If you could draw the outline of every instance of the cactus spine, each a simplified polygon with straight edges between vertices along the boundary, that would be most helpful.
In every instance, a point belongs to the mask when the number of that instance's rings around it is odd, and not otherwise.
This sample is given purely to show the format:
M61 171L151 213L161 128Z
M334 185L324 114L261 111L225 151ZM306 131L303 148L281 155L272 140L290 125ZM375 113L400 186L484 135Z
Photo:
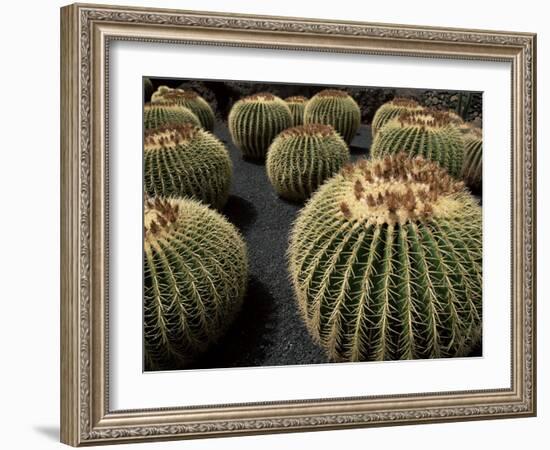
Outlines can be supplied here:
M471 127L469 132L464 135L465 150L464 151L464 160L462 172L462 176L466 184L474 191L480 191L482 186L482 154L483 150L482 139L482 130L475 127Z
M181 125L185 123L189 123L195 126L201 127L200 120L187 108L174 104L146 104L144 107L144 126L145 130L148 130L161 127Z
M247 283L247 257L245 243L236 228L217 212L196 201L188 199L163 199L146 199L144 212L144 327L145 361L148 370L178 366L183 367L222 335L241 306Z
M220 209L226 202L231 182L232 166L229 154L223 143L210 133L198 127L188 124L173 126L151 130L145 134L144 155L144 180L145 192L150 196L171 197L181 197L185 196L197 199Z
M356 101L345 91L332 89L327 89L317 93L307 102L304 113L304 124L317 123L332 125L348 144L351 142L360 126L361 120L361 111Z
M443 112L424 110L420 112L406 112L386 123L378 132L375 137L370 150L372 156L376 158L382 157L388 154L395 154L399 152L405 152L411 157L418 155L437 162L452 175L458 178L461 174L463 161L464 145L461 133L456 126L452 124L449 115Z
M181 89L172 89L161 85L153 95L151 99L151 103L174 103L189 109L196 115L204 129L210 131L214 130L215 118L214 112L206 100L205 100L194 91Z
M308 101L306 97L302 96L292 96L285 98L285 101L289 107L292 115L292 126L296 126L303 125L304 121L304 114L305 106Z
M290 200L305 200L321 184L341 169L349 158L349 151L345 142L331 125L309 124L283 130L275 139L269 149L266 164L268 177L279 195Z
M482 255L482 218L480 205L464 188L462 183L455 180L436 164L419 157L412 159L400 154L373 161L362 160L354 165L347 165L315 193L300 213L292 230L289 251L290 271L299 305L310 333L326 350L333 361L361 361L466 356L479 339L481 331Z
M269 93L259 93L244 98L236 102L231 109L228 119L228 127L234 143L242 152L243 156L254 159L264 159L269 146L277 135L292 124L292 116L288 105L281 99Z
M378 108L373 118L371 126L371 130L373 138L375 137L377 133L388 121L397 117L405 112L420 112L423 108L419 103L412 99L400 97L397 97L392 100L384 104Z

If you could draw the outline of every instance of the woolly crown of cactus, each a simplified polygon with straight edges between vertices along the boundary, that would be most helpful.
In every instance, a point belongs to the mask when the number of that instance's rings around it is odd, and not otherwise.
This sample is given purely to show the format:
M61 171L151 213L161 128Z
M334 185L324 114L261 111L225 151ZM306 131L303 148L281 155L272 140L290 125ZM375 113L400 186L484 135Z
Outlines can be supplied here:
M189 123L200 128L201 123L195 114L189 109L177 104L153 104L149 103L144 105L144 128L147 130L169 126L176 126Z
M301 311L310 333L326 350L333 361L359 361L466 356L479 340L481 331L482 251L481 207L460 182L455 180L436 164L419 157L411 159L401 154L374 161L363 160L353 165L347 165L315 193L300 213L292 230L289 249L290 272Z
M244 157L254 159L264 159L270 144L279 133L292 125L292 114L286 102L273 94L262 92L242 98L234 104L230 111L228 119L228 126L233 142L241 151Z
M166 197L171 196L180 197L184 196L197 199L220 209L226 202L231 184L232 166L228 151L220 140L210 133L192 124L184 124L179 126L172 126L146 131L144 143L144 182L145 190L148 195Z
M236 228L217 212L194 200L173 198L169 199L152 198L145 201L144 214L144 325L145 360L147 369L183 367L222 335L241 306L247 283L248 264L245 243Z
M298 126L303 124L304 118L303 119L304 114L305 106L308 100L305 96L291 96L286 98L285 97L285 101L288 105L291 111L293 119L292 122L292 126Z
M196 115L204 129L210 131L214 130L215 119L215 115L212 109L206 100L192 90L176 89L172 89L165 86L160 86L151 98L151 103L174 103L187 108L193 112Z
M371 128L372 136L375 137L376 133L390 120L397 117L404 112L413 111L420 112L423 108L416 100L402 97L397 97L379 107L375 113L372 121Z
M405 112L387 122L376 135L370 150L372 156L376 158L401 152L407 153L410 157L421 156L437 162L452 175L456 177L460 176L463 162L464 144L460 131L452 122L452 117L446 112L424 109L419 112Z
M325 89L314 95L306 104L304 112L304 123L318 123L331 125L336 129L348 144L350 143L358 130L361 122L361 111L356 101L345 91L334 89Z
M269 149L266 164L268 177L278 194L282 197L292 200L302 200L308 197L318 186L337 172L346 162L349 158L349 151L345 142L337 132L330 125L314 124L308 124L287 129L281 132L275 139Z

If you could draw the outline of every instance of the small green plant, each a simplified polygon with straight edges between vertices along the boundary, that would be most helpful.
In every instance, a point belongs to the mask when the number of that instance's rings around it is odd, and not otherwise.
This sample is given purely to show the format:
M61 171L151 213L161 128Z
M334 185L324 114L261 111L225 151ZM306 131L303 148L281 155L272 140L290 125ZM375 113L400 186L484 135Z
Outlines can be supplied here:
M460 177L462 169L464 149L464 143L458 127L452 123L452 118L445 112L425 109L419 112L404 112L399 116L387 122L376 134L370 150L372 156L378 158L388 155L404 152L410 157L421 156L437 162L453 176Z
M259 93L244 98L236 102L231 109L228 118L228 127L234 143L241 151L244 157L254 159L265 159L269 145L278 134L285 129L290 127L292 123L292 114L287 104L282 99L269 93Z
M464 135L465 150L464 151L464 160L462 172L462 176L466 184L474 191L479 192L482 186L482 165L483 153L482 130L479 128L471 126L469 132Z
M283 130L274 140L269 149L266 164L268 177L277 192L281 197L291 200L304 200L326 180L339 171L349 158L349 151L345 142L331 125L309 124Z
M304 113L304 123L307 124L317 123L331 125L344 139L348 144L351 142L360 126L361 120L361 111L356 101L345 91L333 89L327 89L319 92L315 95L307 102Z
M217 212L194 200L172 198L168 199L153 198L145 200L144 215L144 331L145 361L147 370L163 368L185 367L201 352L221 337L241 307L247 283L248 265L246 246L237 229Z
M482 208L461 183L451 177L435 163L419 157L412 159L400 154L370 161L362 160L353 165L346 165L340 173L322 185L300 212L292 230L289 249L290 273L301 312L310 333L326 350L330 359L336 361L390 360L466 356L480 339L482 311Z
M296 126L303 125L304 121L304 114L305 106L308 100L305 96L291 96L286 98L285 97L285 101L289 107L293 118L292 122L292 126Z
M195 92L191 90L177 89L172 89L165 86L160 86L152 96L151 103L167 103L172 104L174 103L187 108L195 114L199 120L203 128L208 131L212 131L214 129L215 121L215 115L212 109L206 100L205 100Z
M196 126L202 126L196 115L186 108L175 104L144 104L144 129L149 130L161 127L181 125L185 123L189 123Z
M190 197L207 203L217 208L221 208L225 203L228 197L231 182L232 166L228 151L220 140L210 133L192 124L184 124L179 126L172 126L150 130L145 134L144 153L144 185L145 191L149 196L172 197Z
M420 112L423 108L418 102L413 99L401 97L397 97L379 107L375 113L371 126L371 132L374 139L377 133L388 121L397 117L405 112Z

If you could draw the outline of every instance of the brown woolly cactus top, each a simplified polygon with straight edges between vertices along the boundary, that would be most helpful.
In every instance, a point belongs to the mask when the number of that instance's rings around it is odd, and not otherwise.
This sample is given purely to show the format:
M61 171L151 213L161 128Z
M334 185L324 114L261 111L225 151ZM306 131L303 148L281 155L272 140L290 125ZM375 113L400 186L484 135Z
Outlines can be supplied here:
M411 98L403 97L396 97L387 103L389 103L393 105L398 106L409 108L421 108L422 106L415 100Z
M434 162L418 157L410 159L403 153L393 156L388 156L381 160L361 160L354 164L348 164L340 171L346 186L341 198L340 211L348 220L358 221L370 224L403 224L408 221L425 220L431 217L447 217L460 208L462 204L458 194L464 191L464 184L455 180Z
M319 97L338 97L342 98L347 97L350 95L348 93L342 90L332 89L326 89L319 92L314 96Z
M178 203L168 200L164 200L157 197L153 199L149 198L145 200L144 209L144 234L146 242L152 242L170 231L177 220L179 212L179 207Z
M467 135L467 137L469 137L481 140L483 135L482 130L480 128L473 125L470 125Z
M282 131L279 135L281 137L308 136L323 136L323 137L336 134L335 129L330 125L320 124L314 123L312 124L306 124L286 129Z
M187 141L190 141L199 135L208 133L197 126L189 123L185 123L180 125L171 125L148 130L145 132L144 141L144 149L147 151L173 148Z
M162 98L165 100L171 101L169 100L175 101L179 99L195 99L199 96L196 92L190 90L178 89L169 89L169 90L161 94Z
M279 98L270 93L266 92L261 92L259 93L253 94L248 96L241 99L244 102L255 102L270 101L274 101Z
M410 126L426 128L440 128L453 123L452 118L447 112L428 109L424 109L420 111L406 111L400 114L396 119L402 127L405 126Z
M286 98L285 97L285 101L289 103L299 103L299 104L307 102L308 100L306 97L302 96L290 96Z

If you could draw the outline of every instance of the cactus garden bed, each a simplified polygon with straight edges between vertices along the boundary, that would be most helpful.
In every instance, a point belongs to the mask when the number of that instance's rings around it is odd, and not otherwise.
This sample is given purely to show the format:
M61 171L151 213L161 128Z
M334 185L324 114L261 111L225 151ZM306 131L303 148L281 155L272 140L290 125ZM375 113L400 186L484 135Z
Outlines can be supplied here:
M285 255L288 244L288 235L296 215L303 205L283 200L277 196L270 183L263 164L243 159L238 149L232 144L226 125L219 120L213 133L228 147L233 164L233 181L228 201L222 212L242 233L248 246L250 271L248 288L240 314L220 341L195 361L190 369L328 363L328 358L325 352L310 336L301 318L289 278ZM370 127L363 124L351 144L351 161L368 155L371 139ZM482 348L478 347L472 351L471 356L479 356Z

